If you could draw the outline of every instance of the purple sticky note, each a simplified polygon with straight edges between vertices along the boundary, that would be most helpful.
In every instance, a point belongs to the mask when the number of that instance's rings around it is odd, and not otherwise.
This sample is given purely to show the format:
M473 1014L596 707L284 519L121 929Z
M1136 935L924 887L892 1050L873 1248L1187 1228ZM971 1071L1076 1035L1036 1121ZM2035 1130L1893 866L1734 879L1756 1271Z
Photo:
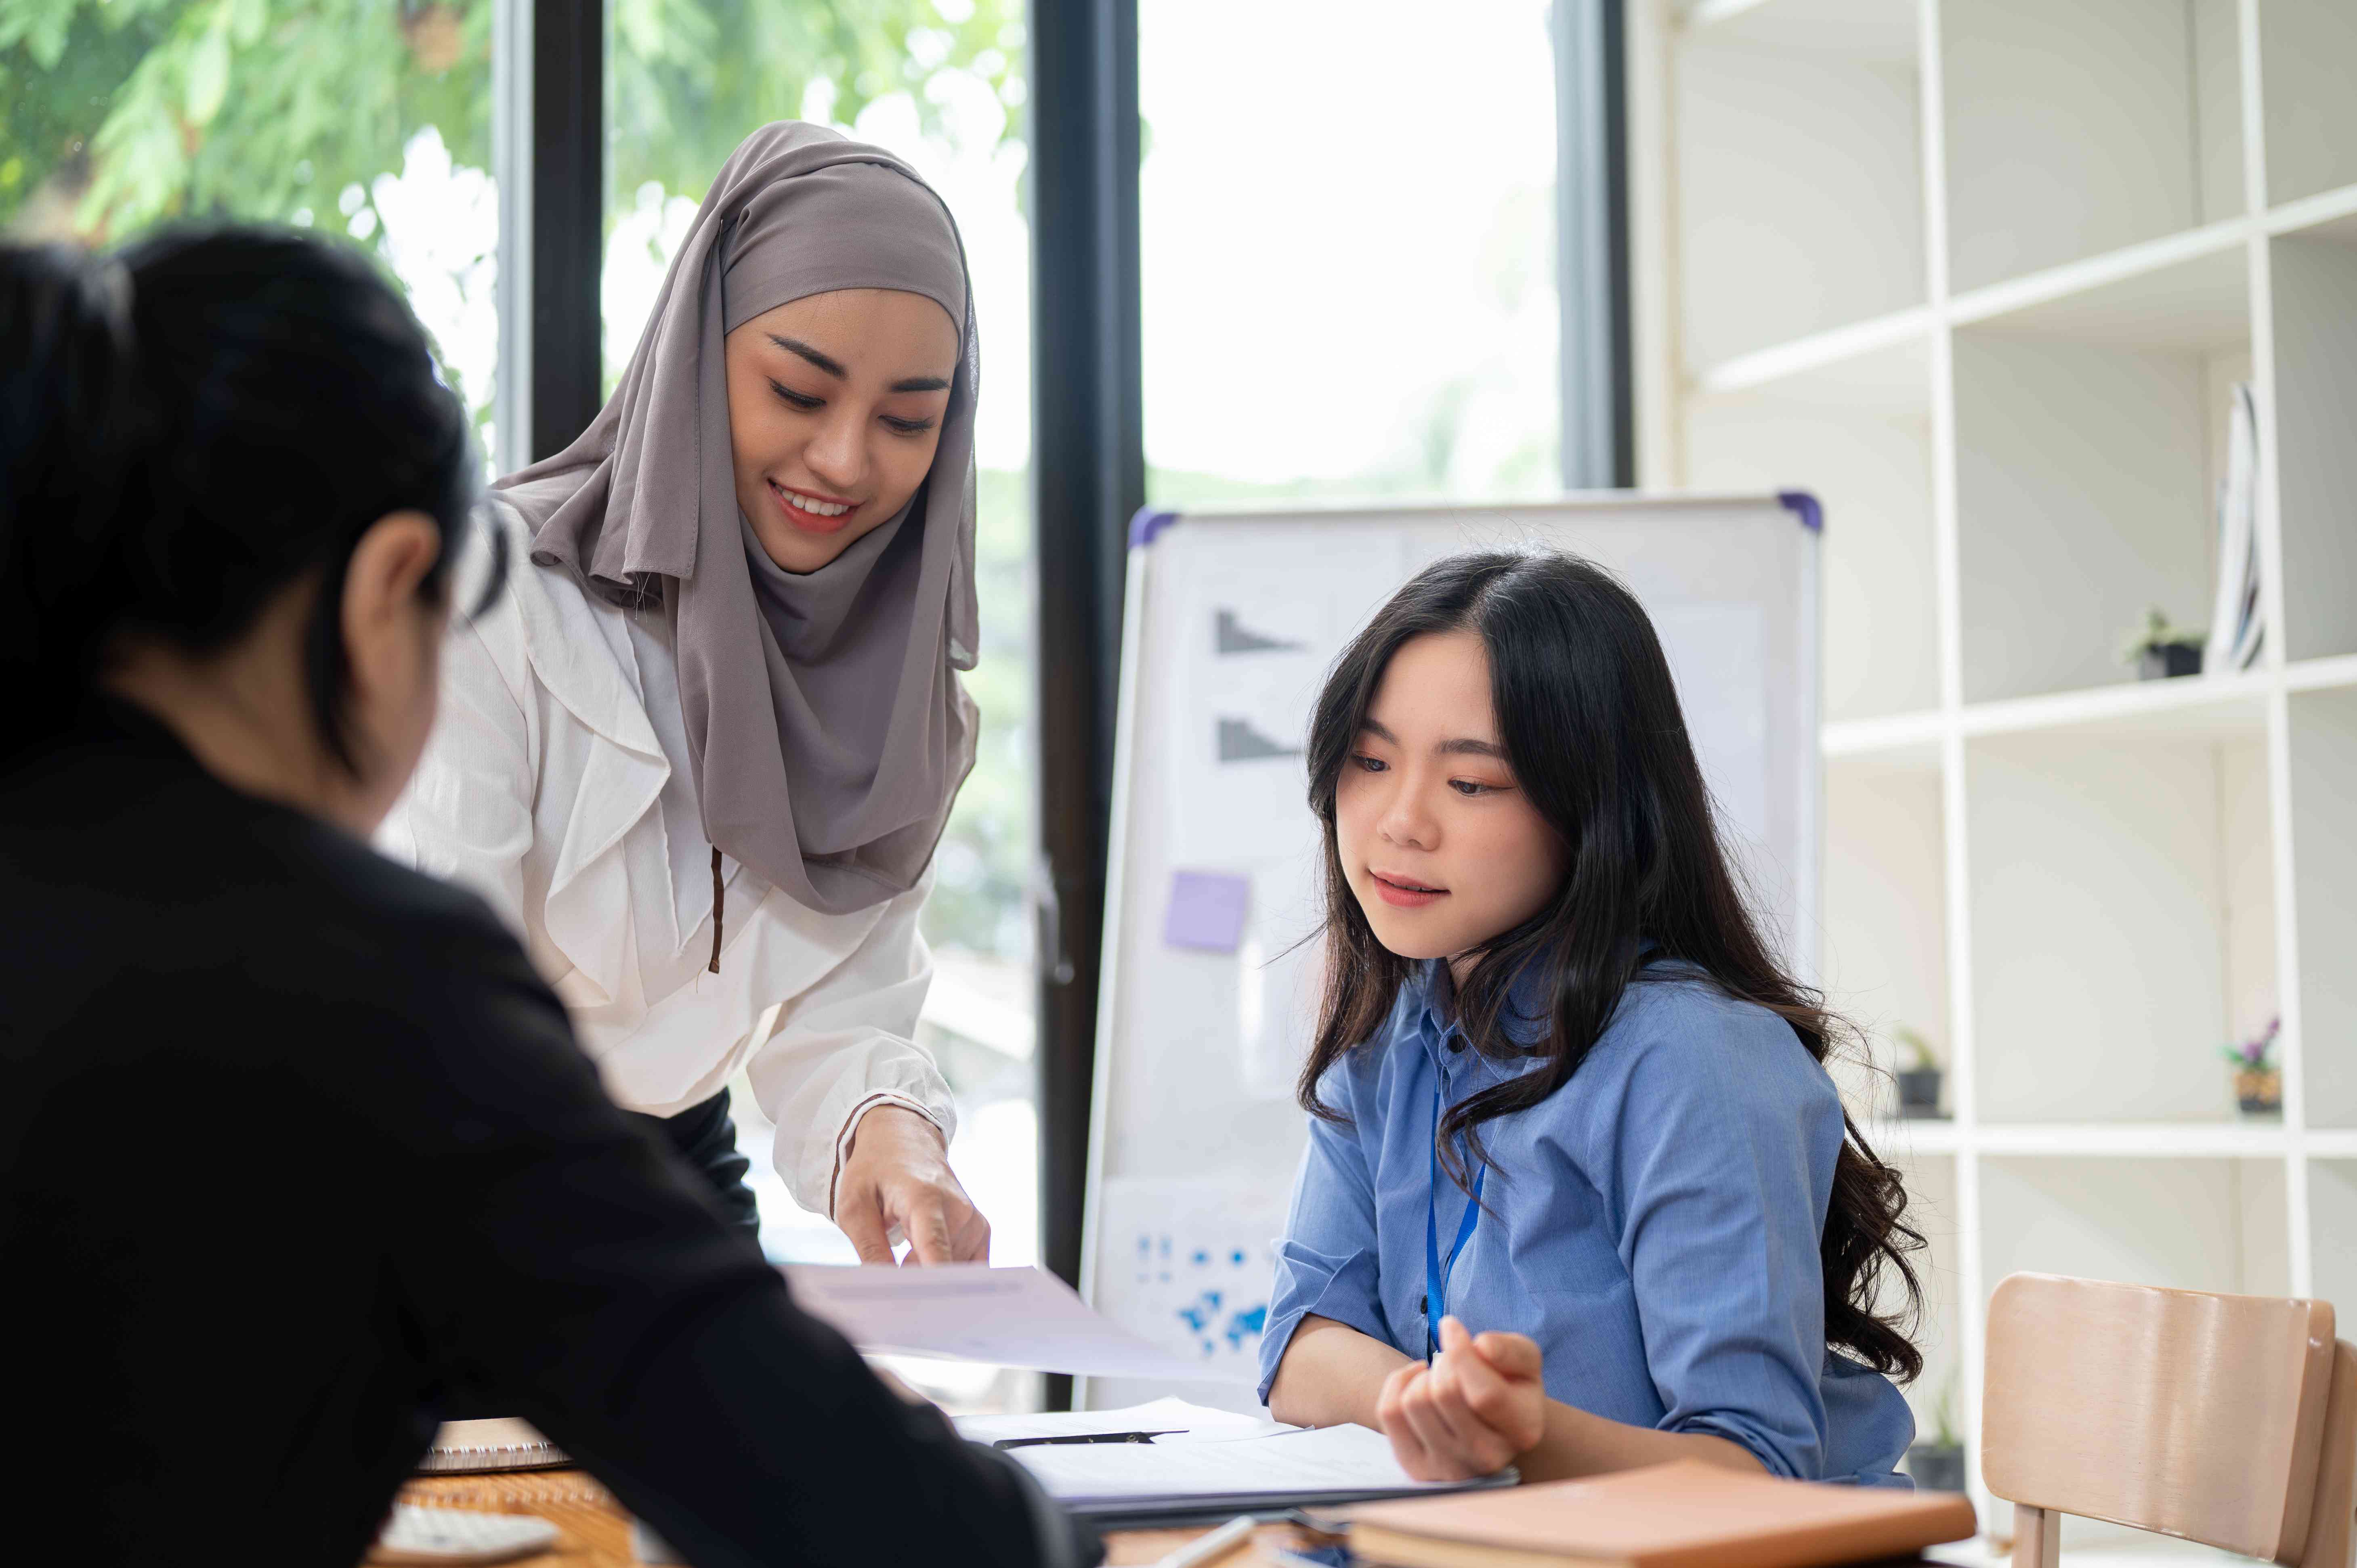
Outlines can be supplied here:
M1175 875L1165 921L1165 941L1169 946L1233 953L1239 945L1247 909L1250 885L1247 877L1216 873L1178 871Z

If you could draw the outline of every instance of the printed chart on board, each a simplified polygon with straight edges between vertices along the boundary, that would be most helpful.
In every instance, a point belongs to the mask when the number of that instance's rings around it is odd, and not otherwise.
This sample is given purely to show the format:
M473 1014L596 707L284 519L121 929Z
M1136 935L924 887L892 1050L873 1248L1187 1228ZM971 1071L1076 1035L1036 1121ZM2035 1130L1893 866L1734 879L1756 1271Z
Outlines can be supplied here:
M1192 654L1178 663L1180 699L1168 712L1172 730L1163 749L1185 786L1169 792L1162 820L1174 866L1206 886L1228 890L1233 928L1189 923L1189 908L1175 902L1166 917L1166 938L1235 953L1237 1066L1248 1093L1279 1101L1290 1096L1312 1026L1321 974L1316 933L1322 914L1321 834L1307 799L1306 745L1313 707L1326 672L1357 630L1407 575L1407 542L1402 540L1337 561L1332 551L1306 540L1289 548L1277 544L1248 562L1190 575L1182 580L1174 618Z
M1207 1374L1229 1376L1248 1386L1255 1378L1258 1346L1266 1320L1275 1260L1274 1240L1283 1228L1285 1194L1232 1183L1180 1180L1126 1179L1109 1184L1103 1197L1108 1251L1097 1282L1097 1310L1160 1347L1200 1363Z

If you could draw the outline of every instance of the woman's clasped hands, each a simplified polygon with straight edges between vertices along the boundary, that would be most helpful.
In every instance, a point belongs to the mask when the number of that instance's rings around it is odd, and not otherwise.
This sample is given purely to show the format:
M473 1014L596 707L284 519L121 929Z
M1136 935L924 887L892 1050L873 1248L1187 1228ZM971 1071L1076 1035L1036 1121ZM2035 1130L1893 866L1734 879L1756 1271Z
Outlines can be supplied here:
M1418 1361L1399 1368L1386 1379L1378 1400L1377 1415L1400 1464L1415 1480L1467 1480L1492 1474L1537 1444L1544 1433L1546 1408L1540 1346L1524 1335L1493 1331L1474 1336L1453 1316L1439 1325L1440 1351L1429 1364Z

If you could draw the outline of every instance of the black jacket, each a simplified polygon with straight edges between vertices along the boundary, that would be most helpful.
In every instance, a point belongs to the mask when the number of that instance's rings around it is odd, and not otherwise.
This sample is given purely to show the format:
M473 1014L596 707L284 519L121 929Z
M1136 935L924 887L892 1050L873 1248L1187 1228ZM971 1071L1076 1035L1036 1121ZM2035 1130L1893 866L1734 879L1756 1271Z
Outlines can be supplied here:
M334 828L218 783L161 727L120 709L0 769L0 1335L10 1366L0 1466L7 1494L75 1518L95 1561L177 1561L201 1534L253 1563L355 1563L434 1430L437 1396L461 1380L545 1431L699 1566L928 1560L985 1564L1094 1561L1093 1539L1053 1510L1014 1466L888 1393L843 1339L793 1305L779 1273L606 1098L561 1009L515 941L471 896L397 867Z

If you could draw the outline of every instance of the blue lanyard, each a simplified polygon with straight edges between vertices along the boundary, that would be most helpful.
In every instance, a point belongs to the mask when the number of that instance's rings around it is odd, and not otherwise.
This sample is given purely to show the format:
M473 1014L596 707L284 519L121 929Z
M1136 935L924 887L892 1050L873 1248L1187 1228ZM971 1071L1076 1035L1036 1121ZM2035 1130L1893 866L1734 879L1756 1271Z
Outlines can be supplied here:
M1452 1245L1444 1262L1438 1251L1436 1207L1441 1175L1438 1152L1441 1096L1437 1088L1434 1096L1434 1132L1431 1153L1430 1183L1427 1203L1426 1319L1428 1357L1438 1353L1437 1324L1447 1313L1446 1288L1458 1257L1476 1229L1480 1213L1480 1196L1486 1176L1486 1164L1476 1172L1471 1191Z

